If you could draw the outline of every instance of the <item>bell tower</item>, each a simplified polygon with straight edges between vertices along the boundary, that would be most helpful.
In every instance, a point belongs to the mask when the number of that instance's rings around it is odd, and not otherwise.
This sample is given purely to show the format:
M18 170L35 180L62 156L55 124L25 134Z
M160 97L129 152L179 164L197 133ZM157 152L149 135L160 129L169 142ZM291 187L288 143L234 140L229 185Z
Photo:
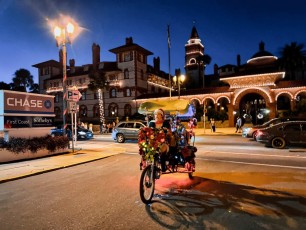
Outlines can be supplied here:
M195 26L193 26L191 33L191 35L189 39L185 45L185 68L186 76L188 80L188 84L190 88L198 88L201 84L201 76L203 75L203 71L199 66L198 61L201 56L204 56L204 47L202 44Z

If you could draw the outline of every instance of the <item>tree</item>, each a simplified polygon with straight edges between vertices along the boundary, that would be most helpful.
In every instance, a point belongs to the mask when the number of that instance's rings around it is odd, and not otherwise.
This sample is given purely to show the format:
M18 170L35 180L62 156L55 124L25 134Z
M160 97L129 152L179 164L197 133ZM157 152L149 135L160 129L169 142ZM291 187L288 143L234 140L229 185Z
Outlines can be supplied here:
M5 90L10 90L11 89L11 85L6 83L2 81L0 83L0 89Z
M24 92L27 92L27 88L30 88L34 84L33 77L28 70L24 69L20 69L16 71L14 75L15 75L12 80L12 90Z
M210 64L211 62L211 57L209 55L205 54L202 57L202 55L197 57L196 60L199 66L199 73L200 75L202 68L203 70L203 74L202 78L203 84L202 86L204 89L205 85L205 72L206 66ZM199 76L199 80L201 77L202 76Z
M288 71L290 80L295 80L297 71L299 71L303 70L306 62L306 50L304 50L304 44L297 44L297 42L291 42L290 45L286 44L283 48L280 49L280 53L281 57L279 59L279 63L281 67ZM304 72L302 72L303 76L304 78Z
M97 93L98 95L99 106L100 122L103 126L105 124L104 105L103 94L103 90L107 88L108 87L108 83L105 79L106 77L104 72L98 70L94 70L89 74L90 82L88 85L88 88L92 91Z

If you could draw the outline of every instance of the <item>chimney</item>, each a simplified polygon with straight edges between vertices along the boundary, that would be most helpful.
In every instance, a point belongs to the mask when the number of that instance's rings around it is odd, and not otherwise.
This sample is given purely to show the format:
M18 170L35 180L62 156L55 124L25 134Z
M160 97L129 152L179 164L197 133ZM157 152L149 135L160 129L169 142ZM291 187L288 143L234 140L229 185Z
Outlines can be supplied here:
M98 67L100 62L100 46L94 43L93 42L92 49L92 61L93 67L95 70L99 68Z
M241 58L239 54L237 56L237 66L240 67L241 63Z
M178 69L175 69L175 76L177 76L177 77L181 75L181 71L179 67Z
M70 68L73 67L75 67L75 59L70 59L69 62Z
M160 70L160 59L158 56L157 58L153 58L154 70L157 72L161 71Z
M127 37L126 40L126 45L130 45L133 44L133 40L132 37Z
M214 76L218 76L218 65L216 64L214 64Z
M265 45L263 41L261 41L259 45L259 51L264 51L265 49Z

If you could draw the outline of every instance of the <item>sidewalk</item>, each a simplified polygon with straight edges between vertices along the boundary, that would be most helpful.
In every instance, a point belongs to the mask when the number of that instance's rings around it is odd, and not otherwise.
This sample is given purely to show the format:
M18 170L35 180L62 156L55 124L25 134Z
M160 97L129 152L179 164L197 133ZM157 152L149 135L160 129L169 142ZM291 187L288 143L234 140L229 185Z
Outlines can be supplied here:
M52 171L81 164L88 162L94 161L108 157L115 154L107 152L102 149L88 150L83 149L81 150L77 150L73 153L71 152L67 154L63 154L54 156L39 158L35 159L9 163L0 164L0 183L2 183L13 180Z
M2 183L13 180L39 174L77 165L105 158L114 154L109 152L109 151L102 148L98 149L95 148L94 150L86 149L76 150L73 154L72 152L65 154L35 159L22 161L11 163L6 163L0 164L0 183ZM241 133L235 133L235 128L217 128L215 133L212 133L210 129L205 129L205 134L203 128L196 128L195 131L196 136L215 135L236 135L241 136ZM104 134L94 133L97 135L106 135Z

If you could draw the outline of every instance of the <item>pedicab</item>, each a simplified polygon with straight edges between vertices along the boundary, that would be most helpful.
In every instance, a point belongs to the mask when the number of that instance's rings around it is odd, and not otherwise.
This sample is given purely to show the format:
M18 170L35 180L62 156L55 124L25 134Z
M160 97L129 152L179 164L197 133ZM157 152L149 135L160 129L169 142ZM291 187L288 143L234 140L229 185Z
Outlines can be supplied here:
M140 168L142 171L140 179L140 196L143 203L149 204L153 198L156 180L161 178L163 173L187 173L190 179L192 179L195 168L195 153L198 149L194 146L195 138L194 133L190 134L182 124L178 122L175 129L171 130L162 128L158 129L147 126L140 129L138 136L139 153L141 156ZM138 112L145 115L153 114L156 109L162 109L166 114L176 116L180 114L185 114L187 111L189 106L189 101L180 99L173 99L171 100L153 100L142 103L139 108Z

